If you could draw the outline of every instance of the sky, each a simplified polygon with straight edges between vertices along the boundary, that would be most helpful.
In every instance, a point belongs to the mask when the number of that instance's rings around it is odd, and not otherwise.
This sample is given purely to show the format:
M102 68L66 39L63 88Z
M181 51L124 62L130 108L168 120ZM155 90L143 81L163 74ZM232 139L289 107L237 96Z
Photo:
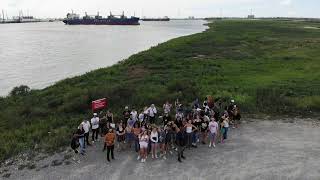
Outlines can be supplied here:
M72 10L77 13L83 15L86 11L89 14L95 14L100 11L100 15L106 16L111 11L115 14L121 14L123 10L127 16L135 15L140 17L144 16L149 17L159 17L168 16L174 18L182 18L191 16L198 17L245 17L252 12L258 17L309 17L320 18L320 0L0 0L0 9L5 10L5 14L9 17L18 15L19 10L22 10L25 15L29 14L39 18L56 18L65 17L66 14Z

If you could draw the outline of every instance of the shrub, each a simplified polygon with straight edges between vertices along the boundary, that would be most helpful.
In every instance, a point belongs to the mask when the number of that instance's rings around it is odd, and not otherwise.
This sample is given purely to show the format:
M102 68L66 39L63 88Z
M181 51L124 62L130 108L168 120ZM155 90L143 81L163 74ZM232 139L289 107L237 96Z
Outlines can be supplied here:
M20 85L22 86L14 87L10 93L11 96L23 96L27 95L30 91L30 88L29 87L25 85Z

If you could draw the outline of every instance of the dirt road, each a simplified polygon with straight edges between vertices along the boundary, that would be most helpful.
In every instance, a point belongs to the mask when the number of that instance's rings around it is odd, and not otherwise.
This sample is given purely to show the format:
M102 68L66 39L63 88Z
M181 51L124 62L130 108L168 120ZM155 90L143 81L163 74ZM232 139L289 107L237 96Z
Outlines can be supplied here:
M176 154L169 156L167 160L159 159L155 160L147 159L147 163L141 163L136 160L136 154L132 151L128 151L114 154L117 159L108 164L106 160L106 153L101 152L101 142L88 149L88 154L84 157L76 155L69 165L63 164L59 166L54 166L50 165L46 168L29 170L19 170L13 171L8 179L30 179L41 180L45 179L52 180L64 179L91 180L99 179L114 180L133 180L137 179L145 180L149 179L156 180L166 180L170 179L175 180L203 180L223 179L226 180L259 180L263 179L270 180L320 180L320 128L318 120L279 120L275 121L265 120L247 120L237 129L231 129L228 141L224 144L220 144L215 148L210 148L206 145L200 145L197 149L186 150L185 154L187 158L183 163L178 163L176 159ZM77 163L78 159L81 163Z

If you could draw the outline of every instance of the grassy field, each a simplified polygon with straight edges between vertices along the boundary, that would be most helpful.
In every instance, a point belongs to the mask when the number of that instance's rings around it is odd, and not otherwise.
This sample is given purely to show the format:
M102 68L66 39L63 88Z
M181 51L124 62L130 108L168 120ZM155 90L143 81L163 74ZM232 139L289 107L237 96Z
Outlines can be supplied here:
M228 100L232 98L236 100L243 112L254 114L258 113L287 115L308 114L320 111L320 29L303 28L309 26L319 27L319 25L305 22L281 21L217 21L209 24L209 29L205 32L172 40L135 55L111 67L99 69L81 76L66 79L42 90L33 90L26 92L21 88L15 89L10 97L0 98L0 161L25 150L54 151L59 147L69 144L71 131L80 123L82 119L90 116L90 102L101 97L108 97L112 111L118 116L125 105L141 107L154 103L159 106L164 103L167 99L171 101L178 97L186 103L191 101L196 97L203 99L204 96L210 94L217 98Z

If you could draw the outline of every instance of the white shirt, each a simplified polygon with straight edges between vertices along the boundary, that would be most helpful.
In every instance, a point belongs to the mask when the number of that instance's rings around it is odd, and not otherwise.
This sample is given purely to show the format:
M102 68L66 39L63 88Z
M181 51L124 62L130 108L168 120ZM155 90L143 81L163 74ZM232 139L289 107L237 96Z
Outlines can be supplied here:
M224 120L223 123L224 123L224 127L228 128L229 126L229 124L227 120Z
M154 107L155 108L149 107L148 109L148 113L150 117L154 117L157 112L156 108Z
M159 142L158 141L158 132L154 132L152 131L150 136L150 140L155 143Z
M89 132L91 126L89 121L85 121L81 123L83 126L83 128L86 134L87 133Z
M163 106L164 110L164 113L170 113L171 105L169 104L164 104Z
M176 119L178 120L182 120L183 118L183 113L178 112L176 115Z
M214 121L215 122L210 121L212 122L209 122L209 129L211 133L217 133L218 125L218 123Z
M139 116L139 120L141 123L144 119L144 113L140 113Z
M92 129L98 129L99 127L99 117L94 117L91 119Z
M134 121L139 120L137 118L138 114L137 111L133 111L130 113L132 116L133 120L136 120Z

